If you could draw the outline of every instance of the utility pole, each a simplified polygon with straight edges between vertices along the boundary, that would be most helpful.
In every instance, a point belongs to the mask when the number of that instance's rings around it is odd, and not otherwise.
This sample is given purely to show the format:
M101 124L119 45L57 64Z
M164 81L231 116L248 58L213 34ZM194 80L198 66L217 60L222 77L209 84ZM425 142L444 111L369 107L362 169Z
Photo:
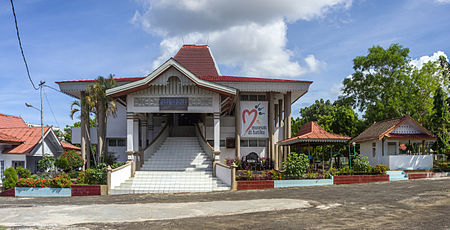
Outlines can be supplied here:
M43 86L45 83L45 81L40 81L39 85L40 89L40 96L41 104L40 108L41 118L41 142L42 156L43 158L45 153L44 146L44 134L43 117Z

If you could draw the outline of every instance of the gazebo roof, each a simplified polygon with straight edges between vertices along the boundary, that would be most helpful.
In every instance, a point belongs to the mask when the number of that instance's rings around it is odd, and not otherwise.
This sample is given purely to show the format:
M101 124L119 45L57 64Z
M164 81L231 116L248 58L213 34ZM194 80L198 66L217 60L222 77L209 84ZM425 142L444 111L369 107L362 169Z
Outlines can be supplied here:
M341 135L332 133L326 131L315 122L309 122L304 124L295 137L283 140L278 142L278 144L283 145L291 145L295 144L304 145L322 145L340 143L345 143L352 138L345 136Z

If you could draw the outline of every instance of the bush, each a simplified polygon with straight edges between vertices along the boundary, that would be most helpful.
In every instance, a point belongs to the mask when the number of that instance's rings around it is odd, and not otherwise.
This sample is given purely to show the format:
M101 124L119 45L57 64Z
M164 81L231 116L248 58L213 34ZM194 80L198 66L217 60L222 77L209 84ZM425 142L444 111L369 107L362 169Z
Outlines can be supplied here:
M38 162L38 166L40 170L45 172L54 167L55 158L51 156L48 154L44 154L44 155Z
M73 150L69 150L61 154L60 158L64 158L67 159L68 163L68 168L73 171L73 170L77 170L81 167L83 166L84 162L80 154Z
M360 155L354 156L356 157L352 159L352 170L356 172L365 173L369 173L371 169L371 167L367 159L368 159L368 157L364 155L358 154Z
M371 168L371 173L374 174L378 174L383 175L387 173L385 172L389 170L389 168L387 166L379 164L380 165L377 165Z
M4 173L4 177L2 179L2 183L4 188L6 189L10 189L15 187L16 183L18 180L18 176L16 170L12 167L5 169L3 175Z
M17 173L19 178L29 178L31 176L31 172L27 169L20 166L16 168Z
M68 174L70 178L74 179L78 178L78 177L81 172L77 171L72 171L74 172L69 172Z
M450 162L448 162L440 161L436 163L434 168L435 168L436 171L445 172L450 172Z
M69 164L67 158L63 158L59 157L61 158L56 159L55 164L54 162L55 166L64 171L66 171L71 168L69 168Z
M302 174L304 174L309 166L309 161L306 155L302 154L298 154L294 152L291 152L288 156L287 160L283 165L287 175L293 177L297 178L301 178Z
M50 180L46 179L25 178L24 178L22 178L18 180L16 184L16 187L49 187L50 185Z
M53 188L70 188L72 183L71 180L71 178L66 174L61 174L57 176L51 180L50 185Z

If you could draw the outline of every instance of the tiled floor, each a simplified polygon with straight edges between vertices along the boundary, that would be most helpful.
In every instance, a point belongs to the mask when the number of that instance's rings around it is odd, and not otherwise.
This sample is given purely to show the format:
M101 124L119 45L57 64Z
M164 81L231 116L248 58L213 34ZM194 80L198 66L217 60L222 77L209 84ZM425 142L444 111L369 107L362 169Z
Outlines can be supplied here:
M146 161L140 171L137 171L135 177L126 181L118 187L112 190L112 194L149 193L166 193L189 192L205 192L225 190L231 189L216 178L212 177L212 161L202 150L196 137L168 137L158 151Z

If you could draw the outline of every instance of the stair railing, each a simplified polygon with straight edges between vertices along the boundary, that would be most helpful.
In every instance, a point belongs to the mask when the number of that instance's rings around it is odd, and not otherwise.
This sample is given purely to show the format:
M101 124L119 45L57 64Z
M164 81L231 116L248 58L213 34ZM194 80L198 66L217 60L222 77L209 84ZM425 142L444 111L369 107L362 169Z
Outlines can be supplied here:
M145 158L156 152L162 144L167 137L168 137L169 133L168 125L166 124L159 133L152 141L147 147L139 152L140 156L139 159L140 157L139 163L138 163L140 167L138 168L142 167L145 161Z
M129 179L132 175L133 167L133 161L127 161L125 164L117 168L113 169L108 164L107 171L107 194L109 195L112 189L117 186Z
M199 141L202 148L205 152L212 160L213 163L214 161L214 150L212 146L208 143L205 137L201 131L199 125L197 124L195 124L196 129L196 135Z

